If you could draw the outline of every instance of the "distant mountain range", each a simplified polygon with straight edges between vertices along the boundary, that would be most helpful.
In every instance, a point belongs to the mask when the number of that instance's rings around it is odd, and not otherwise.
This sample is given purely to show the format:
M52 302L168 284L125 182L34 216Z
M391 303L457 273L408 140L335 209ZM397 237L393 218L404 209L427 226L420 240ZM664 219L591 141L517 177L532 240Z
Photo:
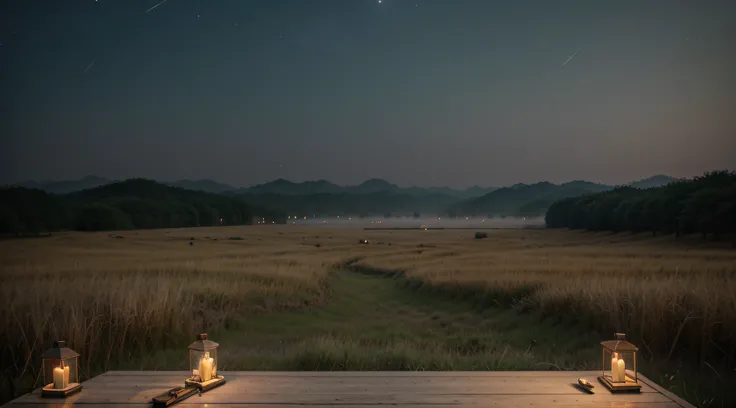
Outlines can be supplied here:
M586 181L579 180L560 184L555 184L548 182L541 182L533 184L519 184L498 189L482 196L469 199L453 204L446 210L449 215L496 215L529 216L543 215L554 202L565 198L611 190L617 186L594 183ZM663 186L678 179L663 175L657 175L646 179L627 184L627 186L643 189Z
M390 192L421 196L437 194L442 194L458 198L467 198L476 197L494 191L495 187L484 187L474 186L464 190L453 189L448 187L400 187L385 180L379 179L371 179L354 186L340 186L325 180L298 182L281 179L245 188L237 188L227 184L208 179L194 180L185 179L173 182L162 182L165 184L190 190L221 194L240 195L246 194L253 195L269 194L292 195L333 194L343 193L354 194L370 194L380 192ZM13 184L16 186L37 189L56 194L65 194L109 184L117 181L94 176L87 176L79 180L59 181L29 181Z
M418 197L441 194L457 198L472 198L493 191L495 187L482 187L474 186L464 190L453 189L448 187L400 187L382 179L370 179L358 185L350 186L340 186L325 180L309 181L298 183L283 179L278 179L274 181L231 191L236 194L258 195L267 194L290 195L337 194L372 194L382 192L387 192L399 194L405 194Z
M14 186L36 189L55 194L65 194L73 192L97 187L112 183L115 181L95 176L87 176L78 180L58 181L43 181L39 182L33 181L27 181L11 185Z
M548 182L543 182L532 184L519 184L509 187L501 188L482 196L462 201L453 205L447 210L450 215L526 215L530 216L544 214L547 208L560 199L613 189L613 186L603 185L585 181L574 181L558 185Z
M520 215L528 216L544 214L551 204L563 198L610 190L615 186L582 181L573 181L561 184L546 182L531 184L521 184L500 188L475 186L462 190L445 187L400 187L382 179L371 179L355 186L340 186L325 180L298 182L280 179L246 188L238 188L211 180L182 180L163 184L186 189L241 198L254 205L295 214L316 214L325 215L350 214L381 215L420 212L436 214L463 215ZM94 176L88 176L79 180L19 183L18 186L37 189L56 194L66 194L110 184L114 181ZM662 174L627 184L637 188L650 188L667 184L677 179Z

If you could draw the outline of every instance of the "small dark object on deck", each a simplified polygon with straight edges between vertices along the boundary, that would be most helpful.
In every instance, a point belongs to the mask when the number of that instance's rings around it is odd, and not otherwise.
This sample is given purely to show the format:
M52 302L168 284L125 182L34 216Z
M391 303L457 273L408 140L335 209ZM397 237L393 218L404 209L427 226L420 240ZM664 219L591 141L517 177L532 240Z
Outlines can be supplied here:
M483 232L476 232L474 237L476 238L474 239L480 239L487 238L487 233Z
M191 246L195 245L194 244L194 243L190 241L189 244Z
M190 241L194 241L196 239L194 237L190 237Z
M314 247L320 248L321 246L322 245L318 243L314 245L316 246Z
M359 239L359 244L370 244L370 242L369 241L365 239L361 239L360 241Z
M185 399L201 392L195 387L177 387L157 396L152 399L153 406L158 407L163 407L168 406Z
M227 239L231 240L242 240L245 238L239 237L231 237Z
M590 383L586 380L582 378L578 378L578 383L581 388L585 391L592 394L594 393L593 390L595 387Z

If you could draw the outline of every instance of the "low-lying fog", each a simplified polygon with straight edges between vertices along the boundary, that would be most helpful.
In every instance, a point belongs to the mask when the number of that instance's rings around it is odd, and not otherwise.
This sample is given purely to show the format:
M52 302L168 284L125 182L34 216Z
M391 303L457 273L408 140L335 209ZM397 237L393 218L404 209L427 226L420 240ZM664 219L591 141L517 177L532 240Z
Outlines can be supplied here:
M377 217L360 219L359 217L341 216L340 217L296 219L288 219L287 224L300 225L337 227L390 228L513 228L540 228L545 226L544 217L495 218L491 219L478 217L460 218L453 219L442 217L400 218L387 218Z

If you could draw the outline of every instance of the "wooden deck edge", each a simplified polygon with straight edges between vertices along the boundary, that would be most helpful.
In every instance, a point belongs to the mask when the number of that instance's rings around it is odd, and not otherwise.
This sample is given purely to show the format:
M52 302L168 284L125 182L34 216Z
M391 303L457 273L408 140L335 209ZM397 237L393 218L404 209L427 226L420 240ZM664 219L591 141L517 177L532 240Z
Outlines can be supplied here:
M303 371L291 370L277 371L219 370L223 375L240 376L323 376L327 377L334 376L354 376L373 377L377 376L388 377L402 377L409 376L432 377L509 377L550 376L571 377L574 381L578 376L585 375L591 376L600 374L600 370L560 371L522 370L494 371L381 371L377 370L355 371ZM143 374L156 376L175 375L188 375L188 371L182 370L113 370L100 374L94 378L104 375L116 376L139 375Z
M688 402L662 387L655 382L649 379L642 374L638 374L639 380L673 401L675 403L679 405L683 408L697 408Z

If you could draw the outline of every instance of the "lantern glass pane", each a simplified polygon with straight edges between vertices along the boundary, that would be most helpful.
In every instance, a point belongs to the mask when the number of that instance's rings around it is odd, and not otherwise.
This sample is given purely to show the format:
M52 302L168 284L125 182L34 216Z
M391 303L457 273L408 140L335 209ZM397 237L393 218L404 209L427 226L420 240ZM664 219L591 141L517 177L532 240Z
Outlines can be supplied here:
M79 382L78 357L65 358L67 359L44 358L42 362L43 366L44 386L53 385L53 389L63 389L71 385Z
M603 375L615 383L636 382L637 378L635 371L635 352L631 351L615 351L604 348L603 367Z
M73 357L64 360L64 364L69 367L69 383L79 383L78 362L78 357Z
M190 363L190 378L196 381L203 382L209 381L217 376L218 358L218 350L217 347L208 348L204 351L189 349Z

